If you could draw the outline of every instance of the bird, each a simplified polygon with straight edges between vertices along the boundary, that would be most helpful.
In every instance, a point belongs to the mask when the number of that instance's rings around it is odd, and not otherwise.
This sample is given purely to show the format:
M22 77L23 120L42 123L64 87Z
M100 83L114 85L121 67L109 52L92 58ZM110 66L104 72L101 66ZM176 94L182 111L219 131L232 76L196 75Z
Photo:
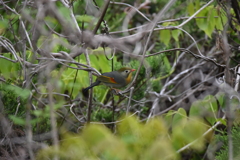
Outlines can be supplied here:
M83 88L83 93L87 93L89 89L90 89L101 84L105 85L112 88L119 88L124 87L130 83L132 79L132 72L133 72L136 70L128 67L124 67L116 71L108 72L104 73L101 75L97 77L96 81L89 86L84 89Z

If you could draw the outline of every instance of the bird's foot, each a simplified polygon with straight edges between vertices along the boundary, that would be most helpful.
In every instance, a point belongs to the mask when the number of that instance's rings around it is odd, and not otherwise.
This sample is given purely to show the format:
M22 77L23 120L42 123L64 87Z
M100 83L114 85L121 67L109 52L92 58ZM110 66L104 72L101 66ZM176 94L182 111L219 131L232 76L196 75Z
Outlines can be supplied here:
M113 88L110 89L110 90L113 94L118 95L119 95L119 94L121 90Z

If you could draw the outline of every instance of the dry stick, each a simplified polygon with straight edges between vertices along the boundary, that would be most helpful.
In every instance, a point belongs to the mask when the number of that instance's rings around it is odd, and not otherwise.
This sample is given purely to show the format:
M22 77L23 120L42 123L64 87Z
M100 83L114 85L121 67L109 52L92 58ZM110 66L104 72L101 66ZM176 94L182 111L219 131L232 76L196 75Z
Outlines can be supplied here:
M2 58L14 63L19 62L17 60L13 60L1 55L0 54L0 58ZM1 44L1 43L0 42L0 44Z
M230 85L231 87L231 81L229 68L230 58L230 51L227 36L227 30L230 22L230 1L229 3L228 1L226 10L228 19L228 23L226 24L222 33L223 41L223 49L225 54L224 56L224 60L226 64L225 71L225 78L226 84ZM230 96L231 96L227 91L227 89L225 89L226 97L226 108L227 126L228 144L229 149L228 150L228 160L233 160L233 146L232 135L233 117L233 113L230 105Z
M75 76L74 75L74 80L73 85L71 90L70 97L72 96L74 88L74 83L75 85L78 74L78 71L80 70L77 70ZM80 60L79 59L79 55L78 58L78 63Z
M126 30L119 31L115 31L108 33L111 35L123 33L137 30L147 26L149 24L143 24L143 25L131 28ZM159 24L167 22L171 22L178 21L182 20L189 19L189 17L179 17L181 18L171 19L160 21L157 23ZM194 17L194 19L205 19L208 17L206 16L203 16L199 17ZM218 18L218 16L213 17L216 18ZM114 3L116 3L115 1ZM162 25L161 27L163 27Z
M97 31L100 26L101 23L105 15L110 2L110 0L107 0L107 1L104 6L103 9L103 10L99 19L96 26L93 31L93 34L96 34Z
M130 87L137 82L136 81L136 80L139 74L141 67L142 66L144 62L147 49L147 47L150 41L150 39L155 27L156 26L158 21L160 21L160 20L165 12L169 9L176 0L172 0L168 2L164 7L161 12L158 13L158 14L152 23L152 26L148 26L150 27L150 32L147 39L146 43L143 50L143 54L141 59L139 67L133 80L133 81L129 87Z
M150 41L150 39L155 27L156 26L158 21L160 21L160 20L165 12L170 8L170 6L177 0L172 0L168 2L164 7L161 12L160 11L154 20L150 25L149 23L149 27L151 27L150 30L149 37L148 35L147 41L144 47L142 58L140 62L140 64L135 76L132 82L127 89L129 89L132 85L136 83L136 80L140 72L141 66L143 65L147 49L147 47Z
M114 102L114 95L115 94L111 93L112 97L112 123L113 121L114 123L115 111L115 107L116 109ZM115 125L113 122L112 127L112 131L114 132L114 127Z
M87 118L87 122L88 124L91 120L91 116L92 104L92 100L93 94L92 89L91 87L90 92L88 99L88 107ZM91 66L90 61L87 49L86 50L84 53L85 57L86 57L87 65L89 65L90 67L90 64ZM89 75L90 84L92 84L93 80L92 81L93 77L92 79L92 73L90 70Z
M215 59L212 59L208 57L204 56L198 55L187 49L183 48L173 48L171 49L170 49L154 53L149 55L145 55L146 58L157 55L163 53L173 51L181 51L189 53L196 58L200 58L206 61L212 62L213 63L217 66L221 67L225 67L226 66L218 63L217 63Z
M10 52L11 52L16 60L12 62L20 62L21 66L22 64L20 60L21 59L17 54L13 46L10 42L9 40L4 37L1 37L0 35L0 45L4 47Z
M65 0L61 0L62 4L66 6L64 7L67 7L70 11L70 16L79 34L80 32L81 34L81 29L79 27L76 19L73 12L72 6L64 1Z
M30 96L28 99L28 102L26 106L26 136L27 146L29 154L31 160L34 160L35 159L34 156L31 144L32 142L32 138L33 136L32 131L32 127L30 122L31 120L31 115L30 117L31 111L31 105Z
M82 70L89 71L94 71L94 73L97 77L97 75L101 75L101 73L94 68L93 68L88 65L82 64L75 61L73 59L69 60L54 58L48 58L45 57L41 58L37 58L37 60L46 60L59 61L59 63L62 62L70 63L75 64L79 67L77 68L78 67L74 67L64 64L65 63L60 63L67 66L70 68ZM88 68L83 68L80 66L86 67ZM69 57L70 56L66 57L69 58ZM62 52L64 51L59 51Z
M178 101L171 106L166 109L162 111L157 113L158 114L152 115L153 116L140 120L143 121L144 121L150 118L152 118L156 116L161 115L168 112L169 110L173 109L185 99L189 97L189 95L191 95L200 88L201 88L201 85L198 85L198 87L196 83L196 85L192 87L195 88L191 91L190 92L187 90L180 94L179 96L186 94L187 94L187 95L183 97ZM207 80L209 80L208 75L208 78L207 76L203 82L200 83L202 84ZM158 94L155 95L159 97L157 98L162 97L163 97L162 95ZM182 74L184 72L183 70Z
M92 102L93 93L92 91L92 87L90 90L90 93L88 99L88 108L87 119L87 123L90 123L91 119ZM94 29L93 34L97 34L96 33L102 21L107 9L109 4L109 0L105 3L104 9L103 7L103 11L97 24L95 28ZM86 52L84 52L86 58L87 64L88 65L90 66L90 61L87 49L86 48ZM92 85L92 72L89 72L90 85L91 83Z
M51 131L51 135L53 140L54 150L57 151L59 150L59 142L58 138L57 125L55 114L53 99L53 93L52 95L53 86L52 88L53 83L51 81L50 77L48 76L47 88L49 93L48 98L49 96L49 103L50 111L50 115ZM58 158L57 154L55 154L54 159L55 160L59 159ZM46 73L49 75L50 75L50 72Z
M151 22L151 20L144 15L140 10L139 12L139 8L137 8L129 4L120 2L113 2L111 1L112 4L124 5L130 7L135 10L135 11L139 13L139 15L140 15L148 21Z
M110 0L107 0L107 1L104 6L103 9L103 10L99 19L96 26L93 31L93 34L96 34L97 31L100 26L100 25L102 22L105 15L110 2ZM114 99L114 95L112 94L111 93L112 97L112 123L113 121L114 122L115 110ZM113 70L113 57L112 59L112 72ZM113 123L112 128L113 131L114 129L114 123Z
M26 138L27 146L29 154L30 159L33 160L35 159L32 147L32 141L33 135L32 130L32 126L30 122L31 120L31 115L30 117L31 111L31 96L29 96L27 101L26 110ZM19 56L17 54L15 55L16 52L12 46L12 50L11 48L13 54L17 59L22 66L24 70L24 83L27 83L24 85L23 83L23 86L27 86L24 88L29 89L30 89L30 79L29 75L27 75L25 64L26 59L24 58L26 57L25 52L26 48L25 47L23 53L24 51L23 65L22 63ZM30 40L29 36L27 32L24 24L22 20L20 15L14 10L12 11L19 17L20 23L22 26L22 28L26 36L28 41L31 48L32 50L32 44ZM23 46L26 47L26 44Z
M168 112L168 111L173 109L185 99L189 97L189 95L194 93L196 91L202 86L200 84L198 87L194 89L187 95L182 98L181 97L181 101L180 99L179 101L175 103L171 106L164 110L154 115L150 115L152 114L152 110L151 112L148 117L148 118L143 119L142 121L146 120L148 121L152 118L158 115L161 115L167 112ZM153 108L155 108L155 104L156 106L159 101L159 98L158 98L154 101L152 109Z
M92 104L92 100L93 94L92 89L91 87L90 92L88 99L88 107L87 118L87 122L88 124L91 120L91 116ZM79 32L80 35L81 33L81 31L73 14L72 8L71 10L71 15L70 15L72 19L73 20L78 32ZM89 67L90 65L90 61L87 49L85 49L84 54L86 58L87 64ZM90 71L89 73L90 85L92 82L92 71ZM71 8L70 5L69 5L62 0L61 0L64 5L69 8ZM103 15L104 18L104 16L106 12L107 11L102 11L105 13L101 15ZM101 20L99 25L98 27L100 26L102 20ZM99 28L94 28L97 30ZM94 35L96 33L95 31Z
M115 110L116 106L115 108L114 99L114 94L112 93L111 92L112 96L112 113L113 111L112 116L112 123L113 121L114 123ZM113 61L114 61L113 57L115 53L113 53L111 61L112 61L112 72L113 70L113 64L114 66ZM112 127L112 131L114 132L114 127L115 125L113 122Z
M3 138L4 139L0 139L0 146L9 145L9 143L19 145L25 145L26 143L26 137L24 136L22 137L15 137L7 139ZM46 132L48 133L44 133L36 135L33 136L32 139L31 143L32 145L37 143L38 142L49 140L51 139L51 132ZM4 119L0 119L4 121L6 120ZM42 143L42 145L46 146L45 145L45 144Z
M240 67L239 65L236 69L237 76L236 81L235 87L234 90L238 92L239 88L240 77L239 73L240 75Z
M31 109L32 111L31 104L32 104L31 101L32 97L29 97L27 102L26 109L26 134L27 146L29 154L31 160L34 160L35 159L32 147L32 141L33 135L32 130L32 126L30 122L31 122ZM30 79L30 75L29 75L25 66L26 65L22 65L25 67L23 67L24 73L24 80L22 85L24 88L24 85L26 89L30 90L30 83L31 85ZM23 54L24 55L23 58L25 62L26 58L26 45L27 44L23 45L24 49Z
M129 99L127 107L126 113L127 115L130 109L130 106L133 92L134 88L133 86L132 88L131 86L130 91Z

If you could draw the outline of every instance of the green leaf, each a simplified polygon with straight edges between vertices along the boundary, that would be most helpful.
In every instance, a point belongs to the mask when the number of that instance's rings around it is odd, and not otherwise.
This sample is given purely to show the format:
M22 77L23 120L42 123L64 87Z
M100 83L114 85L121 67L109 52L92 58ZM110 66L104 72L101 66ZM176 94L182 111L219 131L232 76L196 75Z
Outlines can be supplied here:
M224 24L226 23L222 23L222 21L220 17L218 17L217 19L216 17L215 24L216 29L221 31L222 29L223 31L223 24Z
M224 125L226 126L226 119L218 118L217 121L219 121Z
M214 6L215 5L210 5L201 11L197 16L200 17L208 17L206 18L198 18L197 17L196 22L198 26L198 27L206 33L210 39L212 34L215 29L221 30L223 29L223 25L224 23L225 25L226 21L222 24L222 20L227 18L225 17L227 16L222 16L218 14L218 12Z
M214 96L210 95L208 97L207 95L204 99L205 104L206 108L209 112L208 116L206 118L213 126L214 124L217 120L217 116L218 108L216 100Z
M160 41L161 41L167 46L168 46L171 38L171 34L170 30L161 30L160 33Z
M23 89L17 86L8 85L5 87L8 91L9 90L13 92L17 95L25 100L30 96L30 91L26 89Z
M86 22L90 23L93 19L94 17L87 15L76 15L75 17L78 22Z
M171 69L171 65L166 55L162 57L164 58L163 59L165 70L165 72L169 73Z
M208 23L207 18L197 18L196 21L197 24L200 29L204 31L208 28ZM199 14L196 15L199 17L203 17L207 16L208 12L208 9L207 8L203 9Z
M177 30L172 30L171 32L172 36L175 40L176 41L178 42L179 40L179 36L181 33L180 32L182 31L175 29Z
M201 6L200 5L200 0L194 0L195 4L195 11L199 10Z
M215 28L215 22L214 11L214 7L213 6L209 6L208 16L207 20L208 22L208 26L206 30L205 31L205 32L208 36L209 37L211 38L211 36Z
M196 117L192 117L187 121L183 119L180 121L179 121L178 125L173 128L172 133L172 141L175 148L177 150L190 143L196 140L198 140L190 146L190 148L198 150L202 150L204 147L204 139L202 136L203 134L207 129L202 119Z
M63 17L65 18L63 19L70 23L71 22L70 11L68 8L64 7L60 6L62 7L59 7L59 12L62 16ZM68 25L70 25L69 23Z
M55 29L56 29L56 26L60 24L58 22L54 17L48 16L47 15L44 19L47 24L51 27ZM55 35L54 34L54 36L55 36Z
M225 23L224 21L222 25L222 23L223 17L226 17L224 16L221 16L221 13L218 13L218 11L215 7L212 11L212 16L214 17L213 22L214 20L214 26L216 29L217 30L223 30L223 26L224 28L223 24L225 24Z
M219 92L215 95L215 99L216 98L218 102L221 107L225 107L224 103L225 105L225 93L223 92Z
M20 78L18 72L20 68L20 64L18 63L14 63L8 60L1 58L0 59L0 63L1 65L0 70L0 74L1 74L6 78L4 79L9 79L11 78L13 80L19 78ZM3 56L10 59L14 59L12 54L10 53L5 53L1 55Z
M41 110L34 110L32 111L33 115L34 115L38 117L42 115L43 115L43 111Z
M202 111L202 107L200 106L204 106L203 105L202 101L197 101L193 102L193 103L190 108L189 115L190 116L200 116Z
M176 111L173 117L172 124L173 128L177 126L178 126L179 122L187 121L187 116L186 112L183 108L179 108L178 111Z
M175 111L171 110L169 111L164 115L164 119L166 123L170 126L172 124L172 120L173 116L175 113Z
M13 122L14 124L19 125L25 125L26 123L25 119L18 117L17 117L13 115L9 115L9 117Z
M230 99L231 110L233 111L237 111L235 110L239 109L240 103L238 97L234 96Z
M195 11L193 2L190 2L187 7L187 12L188 10L189 15L193 15Z
M8 20L4 19L2 20L0 20L0 36L4 31L5 33L5 29L8 28Z
M190 109L189 116L199 116L204 115L206 119L212 126L217 120L216 116L217 118L218 107L217 102L214 96L210 95L207 95L203 100L199 100L193 103Z

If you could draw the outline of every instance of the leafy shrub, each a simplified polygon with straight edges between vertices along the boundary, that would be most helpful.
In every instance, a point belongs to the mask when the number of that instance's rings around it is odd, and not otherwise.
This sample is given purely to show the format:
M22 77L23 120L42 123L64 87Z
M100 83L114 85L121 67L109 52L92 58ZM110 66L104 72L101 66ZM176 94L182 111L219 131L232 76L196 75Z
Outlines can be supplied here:
M217 152L216 153L216 160L228 160L228 154L229 150L228 141L228 136L226 132L223 133L225 134L220 134L216 135L216 142L218 143L222 143L222 145L221 149ZM233 127L232 129L232 133L233 149L233 156L235 160L236 158L236 160L240 158L239 149L240 151L240 128L238 127Z
M108 160L144 160L148 159L155 160L164 159L168 160L175 159L179 159L179 155L175 152L185 145L197 139L198 139L197 143L189 147L192 150L200 150L204 149L204 139L200 137L206 130L205 125L202 125L202 120L198 118L194 118L190 120L185 119L179 121L177 127L176 125L172 136L168 132L168 128L164 120L160 118L155 118L150 120L146 123L139 122L136 117L131 116L127 117L124 117L117 126L117 130L116 134L112 134L109 129L102 125L90 124L85 127L80 134L67 133L63 134L59 150L55 149L54 146L41 150L38 154L37 159L41 160L50 159L57 155L61 159L66 159L70 160L79 159L93 160L97 159Z

